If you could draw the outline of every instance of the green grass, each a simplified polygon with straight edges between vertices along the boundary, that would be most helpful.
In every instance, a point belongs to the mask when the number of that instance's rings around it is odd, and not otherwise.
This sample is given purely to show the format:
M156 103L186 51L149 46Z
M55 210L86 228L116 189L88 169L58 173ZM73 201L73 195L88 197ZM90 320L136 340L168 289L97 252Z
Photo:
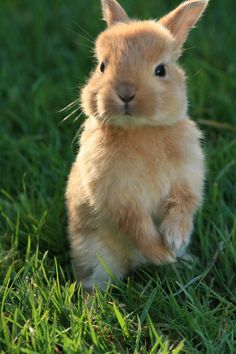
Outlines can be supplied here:
M221 354L235 353L236 343L236 132L235 103L236 81L236 39L234 5L234 0L212 0L204 18L189 38L184 56L181 61L189 76L190 112L194 120L202 120L200 125L205 135L204 147L207 157L208 173L204 206L197 216L195 231L190 249L192 260L180 261L173 266L149 267L132 274L123 282L108 288L106 292L95 291L95 295L90 299L75 281L70 264L66 234L66 217L64 203L64 191L67 176L77 148L75 137L83 118L74 121L75 114L64 123L60 125L63 115L57 112L78 96L78 86L82 84L92 67L90 35L93 39L105 25L100 20L99 1L2 0L0 4L0 70L1 74L0 89L0 281L0 353L204 353ZM176 5L178 0L130 0L123 3L130 14L143 18L160 16Z

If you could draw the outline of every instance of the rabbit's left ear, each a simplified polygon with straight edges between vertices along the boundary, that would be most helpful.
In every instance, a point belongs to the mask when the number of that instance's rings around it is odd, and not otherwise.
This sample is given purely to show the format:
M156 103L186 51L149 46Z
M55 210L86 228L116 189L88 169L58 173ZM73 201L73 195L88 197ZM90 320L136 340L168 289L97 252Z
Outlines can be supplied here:
M181 4L174 10L159 20L160 23L170 30L171 33L174 37L179 47L183 47L182 46L187 38L189 30L193 28L203 13L208 3L208 0L188 0Z
M110 26L118 22L128 23L129 22L129 18L126 13L125 11L119 4L116 0L102 0L102 8L104 19L107 23L108 26Z

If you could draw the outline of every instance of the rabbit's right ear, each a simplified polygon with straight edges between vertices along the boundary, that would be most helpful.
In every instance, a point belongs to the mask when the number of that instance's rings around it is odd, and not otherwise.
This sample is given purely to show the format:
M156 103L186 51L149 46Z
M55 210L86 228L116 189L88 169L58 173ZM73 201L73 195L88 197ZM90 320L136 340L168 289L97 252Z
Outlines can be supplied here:
M108 26L110 26L118 22L128 23L129 22L129 18L126 13L124 9L120 6L116 0L102 0L102 9L105 22L106 21Z

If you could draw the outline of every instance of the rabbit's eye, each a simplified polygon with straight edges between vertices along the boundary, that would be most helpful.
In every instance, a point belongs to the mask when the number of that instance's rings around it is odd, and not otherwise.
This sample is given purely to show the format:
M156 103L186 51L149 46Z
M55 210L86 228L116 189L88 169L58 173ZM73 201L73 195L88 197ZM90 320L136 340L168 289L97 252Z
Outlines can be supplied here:
M155 69L155 76L161 77L165 77L166 75L166 70L164 64L162 64L158 65Z
M100 65L100 71L103 73L105 70L105 64L103 61Z

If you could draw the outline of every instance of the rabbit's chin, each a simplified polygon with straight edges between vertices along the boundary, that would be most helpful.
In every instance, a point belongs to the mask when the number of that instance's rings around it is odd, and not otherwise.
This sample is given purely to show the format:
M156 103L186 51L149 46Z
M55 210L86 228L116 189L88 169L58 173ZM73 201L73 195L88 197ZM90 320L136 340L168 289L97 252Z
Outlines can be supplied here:
M186 119L187 115L186 112L181 112L183 113L178 116L174 116L174 117L169 116L165 116L160 113L158 113L151 117L133 114L115 114L111 115L108 117L97 117L97 118L101 123L105 125L109 125L124 128L133 128L145 126L170 126L184 119Z

